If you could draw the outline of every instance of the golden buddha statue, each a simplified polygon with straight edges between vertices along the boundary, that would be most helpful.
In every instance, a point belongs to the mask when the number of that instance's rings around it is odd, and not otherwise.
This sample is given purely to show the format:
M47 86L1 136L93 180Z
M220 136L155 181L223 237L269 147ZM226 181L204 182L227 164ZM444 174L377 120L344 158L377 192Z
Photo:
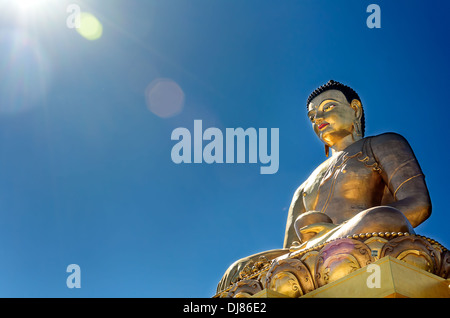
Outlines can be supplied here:
M293 252L305 250L311 247L355 234L381 232L415 234L414 229L431 215L431 203L424 176L417 160L408 142L397 133L388 133L364 138L365 128L364 111L358 94L352 88L335 81L331 81L313 91L307 100L308 115L314 131L325 146L325 152L328 158L318 166L303 184L295 191L288 215L283 248L263 252L238 260L230 266L219 283L217 291L222 291L240 280L243 270L248 264L257 262L262 259L271 261Z

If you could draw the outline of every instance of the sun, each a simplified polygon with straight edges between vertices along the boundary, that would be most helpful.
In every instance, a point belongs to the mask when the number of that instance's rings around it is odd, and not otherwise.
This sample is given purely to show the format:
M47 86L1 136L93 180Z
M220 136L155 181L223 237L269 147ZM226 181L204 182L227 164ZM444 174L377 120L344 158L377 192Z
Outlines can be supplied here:
M48 28L49 33L57 21L59 13L63 9L61 0L0 0L0 8L13 14L15 18L16 26L23 28L28 28L32 29L39 28Z
M42 7L47 5L52 1L50 0L14 0L15 4L19 9L27 11L30 10L34 10Z

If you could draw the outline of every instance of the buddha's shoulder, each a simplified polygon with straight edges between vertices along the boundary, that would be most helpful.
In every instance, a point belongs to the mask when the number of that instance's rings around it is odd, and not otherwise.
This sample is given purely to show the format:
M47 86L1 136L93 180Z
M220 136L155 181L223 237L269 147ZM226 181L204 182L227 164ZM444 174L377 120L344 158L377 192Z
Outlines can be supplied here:
M370 152L368 151L366 152L374 154L378 158L384 157L395 158L402 158L405 156L409 156L412 152L411 147L406 138L401 135L393 132L389 132L378 135L370 137L370 143L365 142L366 146L369 145Z
M387 132L378 135L370 136L365 138L365 139L369 140L372 147L376 147L383 146L381 147L389 146L393 146L397 144L408 144L408 142L405 137L404 137L400 134L393 132Z

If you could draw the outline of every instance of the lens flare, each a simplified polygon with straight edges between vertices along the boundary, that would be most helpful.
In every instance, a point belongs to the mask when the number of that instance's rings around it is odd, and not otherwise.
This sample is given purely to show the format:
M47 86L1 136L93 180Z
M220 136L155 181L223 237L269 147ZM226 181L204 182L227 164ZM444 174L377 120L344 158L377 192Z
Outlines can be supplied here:
M151 112L160 117L165 118L171 117L181 112L183 108L185 96L183 91L177 83L172 80L168 79L156 79L148 85L145 93L146 97L147 106Z
M80 15L80 27L76 29L80 35L87 39L88 40L93 41L98 39L102 36L103 32L103 27L99 20L92 14L87 12L81 12Z

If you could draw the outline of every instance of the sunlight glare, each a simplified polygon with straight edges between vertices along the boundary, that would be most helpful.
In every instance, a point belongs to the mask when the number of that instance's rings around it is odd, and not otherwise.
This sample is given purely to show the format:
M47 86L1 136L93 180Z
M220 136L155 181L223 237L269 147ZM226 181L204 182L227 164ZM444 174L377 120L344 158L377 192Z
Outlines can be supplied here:
M15 4L22 10L34 10L40 8L41 8L49 3L49 0L15 0Z
M39 42L34 39L26 32L18 30L4 30L0 32L0 73L2 76L0 83L0 115L9 114L17 114L35 107L39 105L44 101L49 89L51 77L51 68L49 59Z

